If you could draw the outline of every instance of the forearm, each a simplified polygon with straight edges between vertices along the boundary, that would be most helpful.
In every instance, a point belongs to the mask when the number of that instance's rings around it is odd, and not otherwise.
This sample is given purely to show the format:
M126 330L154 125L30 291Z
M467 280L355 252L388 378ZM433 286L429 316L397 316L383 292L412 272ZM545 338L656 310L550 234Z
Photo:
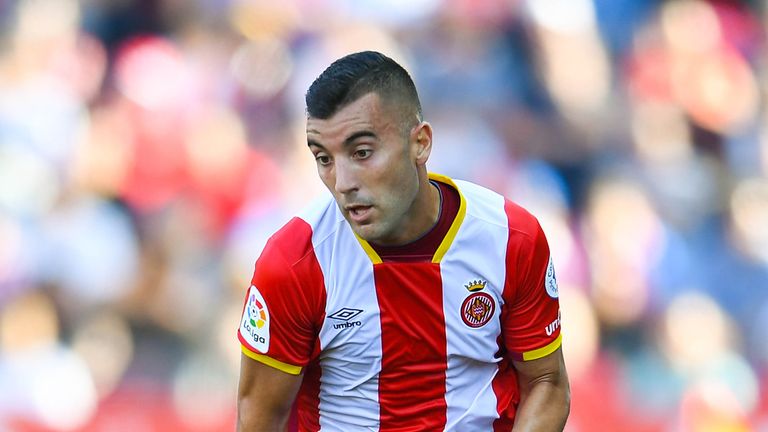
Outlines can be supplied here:
M532 384L523 394L516 416L513 432L551 432L563 430L570 410L570 392L566 378L555 382L543 381Z

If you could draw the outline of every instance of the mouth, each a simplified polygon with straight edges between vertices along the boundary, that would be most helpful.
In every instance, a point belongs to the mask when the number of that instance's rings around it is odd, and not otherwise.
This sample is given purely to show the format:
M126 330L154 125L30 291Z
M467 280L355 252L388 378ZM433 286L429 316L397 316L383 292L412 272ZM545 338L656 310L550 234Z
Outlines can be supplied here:
M356 223L362 223L366 221L369 217L371 212L372 206L368 205L349 205L344 207L348 214L350 219Z

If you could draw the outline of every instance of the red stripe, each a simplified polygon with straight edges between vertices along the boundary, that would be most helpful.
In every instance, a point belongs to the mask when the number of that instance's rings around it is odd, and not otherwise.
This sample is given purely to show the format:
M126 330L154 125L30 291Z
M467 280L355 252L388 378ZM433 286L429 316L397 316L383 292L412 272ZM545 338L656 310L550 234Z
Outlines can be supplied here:
M519 392L517 379L515 371L508 359L511 354L505 349L504 328L502 328L502 333L497 339L501 356L503 360L498 364L499 370L492 383L492 387L496 396L497 404L496 409L499 416L494 422L493 427L494 432L509 431L513 428L517 405L519 401ZM518 263L513 261L517 255L514 251L515 246L512 235L508 236L505 260L506 264L505 284L502 296L506 300L501 312L502 327L508 322L508 316L510 309L508 302L514 299L515 289L514 285L518 279L515 273ZM511 202L505 199L505 211L508 221L508 226L512 227L513 223L519 220L514 214L520 210Z
M506 358L498 364L499 371L492 381L492 387L497 399L496 409L499 416L493 423L493 432L507 432L512 430L517 406L519 402L518 386L517 377L514 369Z
M312 314L315 334L317 334L325 319L326 290L322 270L315 254L314 248L311 243L312 233L311 226L302 220L294 219L294 239L291 261L296 260L293 265L295 273L302 275L302 291L311 291L315 294ZM296 430L300 432L315 432L320 430L320 381L322 369L319 363L319 355L321 351L321 342L319 337L315 337L310 357L310 361L304 369L302 383L294 404L296 411Z
M386 263L373 266L381 318L382 338L382 371L379 379L380 431L407 431L442 430L446 422L445 383L446 357L446 336L441 277L439 264L425 263Z

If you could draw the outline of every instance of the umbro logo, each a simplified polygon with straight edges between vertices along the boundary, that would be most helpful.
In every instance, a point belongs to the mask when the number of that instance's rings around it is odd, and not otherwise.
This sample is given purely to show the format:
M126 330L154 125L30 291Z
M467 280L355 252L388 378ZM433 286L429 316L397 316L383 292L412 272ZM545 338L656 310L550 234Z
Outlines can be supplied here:
M343 308L328 316L330 318L343 321L348 321L363 312L363 310L350 308Z
M345 307L339 310L328 316L328 318L334 319L342 322L332 325L334 329L343 329L357 327L362 326L362 322L358 320L359 321L349 321L361 314L363 310Z

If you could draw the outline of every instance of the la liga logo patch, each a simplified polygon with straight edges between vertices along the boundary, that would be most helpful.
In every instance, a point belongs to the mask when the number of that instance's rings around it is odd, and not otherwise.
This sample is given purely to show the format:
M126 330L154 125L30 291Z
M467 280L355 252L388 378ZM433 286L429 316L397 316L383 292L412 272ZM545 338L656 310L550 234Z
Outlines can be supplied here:
M483 326L488 323L491 319L495 310L495 302L492 296L486 293L476 292L467 297L462 304L461 309L461 315L463 320L466 325L472 328L478 328Z
M241 335L250 346L263 353L267 353L269 346L269 314L265 300L259 291L255 286L250 286L243 315L241 319L240 328Z
M545 288L548 295L553 298L559 298L559 291L555 274L554 264L550 256L548 263L545 280Z
M249 306L247 310L249 320L250 324L258 329L263 328L266 323L266 309L264 305L257 299L256 300L255 294L251 293L249 300Z

